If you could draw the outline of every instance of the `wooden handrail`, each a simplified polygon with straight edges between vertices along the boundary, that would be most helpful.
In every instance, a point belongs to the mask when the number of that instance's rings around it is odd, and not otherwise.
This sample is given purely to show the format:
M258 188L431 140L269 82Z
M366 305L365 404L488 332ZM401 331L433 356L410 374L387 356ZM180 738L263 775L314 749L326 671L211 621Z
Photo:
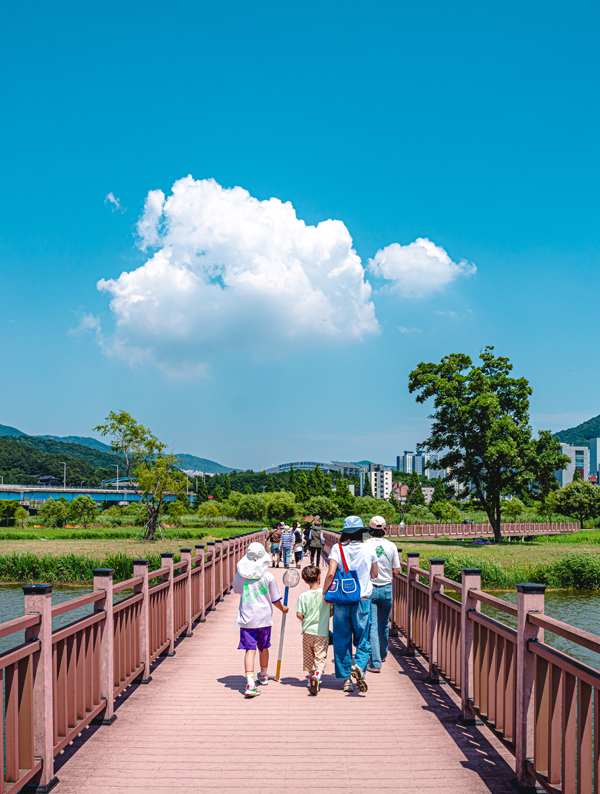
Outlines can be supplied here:
M562 637L597 653L600 653L600 637L584 630L570 625L544 614L530 612L527 617L528 623L550 631Z
M442 585L449 587L451 590L462 593L463 589L461 583L457 582L446 577L440 576L435 576L435 582Z
M40 623L41 619L40 615L26 615L28 616L19 617L1 624L0 625L0 638L2 638L25 629L36 625Z
M122 591L133 587L137 584L142 583L143 577L139 576L135 576L130 579L124 581L113 586L113 593L121 592Z
M93 592L86 595L60 603L51 608L52 617L56 617L82 607L86 606L104 598L104 592Z
M518 616L518 607L504 600L488 594L482 591L476 590L470 590L469 593L470 597L482 602L487 605L509 614L514 617Z

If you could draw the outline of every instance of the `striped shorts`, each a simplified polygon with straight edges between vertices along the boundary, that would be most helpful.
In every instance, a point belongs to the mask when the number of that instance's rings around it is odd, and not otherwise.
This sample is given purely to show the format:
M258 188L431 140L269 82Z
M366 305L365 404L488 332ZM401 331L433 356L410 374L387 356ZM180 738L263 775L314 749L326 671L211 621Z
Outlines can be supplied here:
M329 637L325 637L308 634L303 634L303 668L305 671L318 670L323 672L326 664L327 651L329 643Z

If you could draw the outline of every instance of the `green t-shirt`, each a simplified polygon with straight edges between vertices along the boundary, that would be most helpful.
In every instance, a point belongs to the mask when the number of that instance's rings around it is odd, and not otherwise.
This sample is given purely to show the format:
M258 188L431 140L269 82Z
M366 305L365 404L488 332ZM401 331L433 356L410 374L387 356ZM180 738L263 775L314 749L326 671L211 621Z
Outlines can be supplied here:
M302 633L325 637L329 635L330 605L324 601L322 589L305 591L299 597L296 604L296 612L303 614Z

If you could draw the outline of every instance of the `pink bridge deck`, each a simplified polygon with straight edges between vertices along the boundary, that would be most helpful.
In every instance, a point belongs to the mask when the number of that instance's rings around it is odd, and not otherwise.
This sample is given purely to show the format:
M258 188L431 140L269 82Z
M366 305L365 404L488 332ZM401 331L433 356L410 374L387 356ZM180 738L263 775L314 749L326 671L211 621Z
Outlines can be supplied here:
M89 727L57 760L58 794L128 794L169 791L276 794L287 790L299 793L391 791L443 794L450 792L512 794L513 759L490 734L475 727L458 727L458 702L447 686L431 686L425 683L426 674L419 660L402 657L403 640L391 639L391 652L381 674L368 674L369 690L365 695L345 695L334 676L330 650L322 691L316 698L307 694L302 666L300 625L292 611L297 597L306 586L302 583L291 592L281 682L271 682L257 699L244 700L243 652L237 650L238 632L234 624L239 597L229 594L194 632L194 637L179 644L175 657L163 660L154 667L152 684L128 688L117 701L117 721L110 727ZM274 675L281 615L276 611L270 671ZM283 570L274 570L280 583Z

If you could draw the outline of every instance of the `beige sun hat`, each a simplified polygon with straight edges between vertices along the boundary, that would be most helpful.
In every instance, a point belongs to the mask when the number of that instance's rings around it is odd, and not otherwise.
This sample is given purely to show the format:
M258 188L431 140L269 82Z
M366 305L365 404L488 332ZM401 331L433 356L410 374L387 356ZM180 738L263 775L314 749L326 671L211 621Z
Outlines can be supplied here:
M271 560L271 555L267 553L263 545L257 542L253 542L248 547L247 554L237 563L237 571L243 578L250 579L259 579L267 573Z

